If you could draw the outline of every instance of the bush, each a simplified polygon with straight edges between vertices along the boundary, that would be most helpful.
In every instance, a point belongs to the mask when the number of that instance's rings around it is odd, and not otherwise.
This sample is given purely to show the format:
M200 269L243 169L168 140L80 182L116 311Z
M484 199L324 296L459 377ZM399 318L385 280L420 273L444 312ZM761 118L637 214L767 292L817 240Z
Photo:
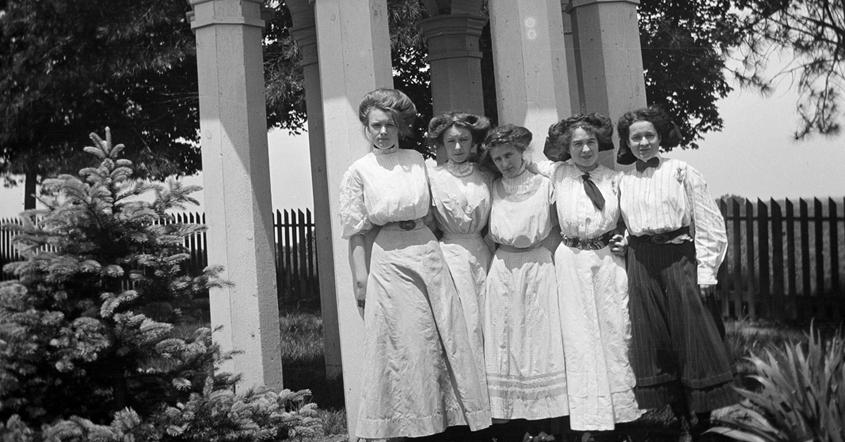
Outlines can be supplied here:
M745 441L845 441L845 340L840 330L828 340L824 340L820 333L811 328L807 344L788 342L769 348L761 355L753 355L748 359L754 367L751 377L757 384L756 388L738 388L743 400L739 406L714 414L715 427L709 431Z
M133 178L133 163L120 157L124 145L113 146L108 128L105 140L92 133L94 144L84 150L96 158L97 165L80 170L79 176L65 175L43 181L44 209L24 212L21 224L3 226L18 233L14 240L25 260L5 265L4 270L18 279L0 285L0 436L14 440L117 440L131 434L137 440L190 440L180 428L191 428L194 434L225 435L224 440L249 440L236 435L273 433L275 439L287 437L288 428L313 428L310 406L293 406L308 394L262 390L236 395L231 391L234 379L225 375L211 376L219 356L208 328L198 328L186 338L185 325L197 322L194 300L211 287L224 283L218 279L219 268L208 268L200 275L188 275L181 265L190 257L184 245L186 237L204 229L201 225L176 222L168 212L196 202L189 195L199 187L184 187L172 179L165 186L150 184ZM203 420L201 410L214 418ZM143 198L152 191L152 202Z

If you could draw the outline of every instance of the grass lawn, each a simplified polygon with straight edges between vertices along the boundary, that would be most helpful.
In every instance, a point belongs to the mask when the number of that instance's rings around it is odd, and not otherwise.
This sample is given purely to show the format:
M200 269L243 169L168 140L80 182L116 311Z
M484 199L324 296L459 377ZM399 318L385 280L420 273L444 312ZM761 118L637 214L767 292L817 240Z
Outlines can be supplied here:
M346 419L344 408L342 379L326 380L323 356L322 335L322 321L318 313L299 312L285 314L281 319L282 350L285 387L294 390L309 388L313 394L312 399L319 406L327 435L318 441L337 441L346 440ZM744 359L751 351L758 352L769 346L789 340L805 340L804 331L775 324L740 320L727 322L727 344L736 367L738 383L752 368ZM652 410L636 422L622 426L621 430L614 433L596 435L596 442L622 440L622 431L636 441L671 441L677 438L678 424L667 407L661 410ZM420 439L424 441L491 441L504 442L521 438L521 430L512 427L498 427L493 431L482 434L472 434L461 429L452 429L445 434ZM551 428L561 436L556 440L575 441L581 439L569 431L565 420L551 424ZM723 440L714 437L707 440Z

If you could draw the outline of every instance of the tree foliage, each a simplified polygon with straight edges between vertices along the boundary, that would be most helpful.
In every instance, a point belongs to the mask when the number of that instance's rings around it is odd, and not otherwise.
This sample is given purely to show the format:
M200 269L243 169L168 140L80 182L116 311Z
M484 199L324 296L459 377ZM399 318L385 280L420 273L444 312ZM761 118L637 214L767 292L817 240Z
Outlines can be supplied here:
M181 266L189 257L183 239L204 229L202 225L169 222L168 210L196 202L189 196L197 187L183 187L173 179L165 186L145 184L133 176L133 163L123 156L124 145L113 145L108 131L105 141L92 134L95 145L84 148L87 156L97 158L97 163L80 171L79 176L65 175L44 181L46 195L41 199L48 209L24 213L22 223L3 226L16 233L13 241L25 259L5 265L3 269L18 279L0 284L0 390L0 418L17 412L26 420L50 420L67 414L68 410L99 421L127 406L146 414L161 401L182 396L174 384L201 385L214 356L209 329L198 329L183 336L174 324L182 321L192 309L195 296L217 283L215 268L201 275L187 275ZM151 203L138 198L152 191L156 197Z
M279 440L298 435L317 435L323 430L307 391L293 392L261 388L235 394L231 388L238 377L213 371L221 360L208 328L203 326L205 313L193 301L211 287L225 284L217 278L219 268L211 267L199 274L189 274L182 265L191 257L184 245L186 237L206 229L201 225L177 222L169 212L197 202L189 194L199 189L170 180L164 185L146 184L138 178L122 144L114 145L108 128L104 139L92 134L93 145L83 150L95 162L75 175L65 174L45 181L44 210L26 211L21 223L3 226L16 233L13 241L25 258L3 267L18 279L0 283L0 440L112 441L141 440L191 441L220 440L240 441Z
M0 175L28 172L48 177L59 170L76 169L85 159L65 141L84 137L89 127L109 125L117 137L142 148L130 154L139 174L159 178L173 174L190 174L200 169L195 39L185 14L191 9L189 3L158 0L93 0L82 2L67 0L3 0L0 9ZM674 114L685 133L685 144L694 147L703 134L722 128L716 102L732 89L723 76L728 49L747 43L747 69L739 72L741 81L766 89L771 83L756 70L766 62L766 45L793 47L803 62L792 69L805 98L798 110L804 124L798 137L814 131L833 134L839 129L837 100L841 97L843 43L842 0L699 0L688 2L644 0L640 4L640 29L648 98ZM264 49L268 126L299 132L305 120L304 89L299 50L290 33L291 17L283 0L265 0L272 12L265 32ZM388 0L395 86L408 91L420 109L419 132L431 116L431 98L425 46L417 34L417 24L427 13L418 0ZM495 119L489 27L480 41L487 113Z
M843 121L841 103L845 87L845 0L737 0L737 7L742 8L743 16L740 26L743 38L739 53L742 65L734 71L741 84L757 88L765 93L771 91L775 84L784 81L799 92L799 100L796 107L798 117L798 126L794 134L797 140L812 134L834 135L840 132ZM784 52L786 56L793 56L792 61L770 74L766 73L771 57L778 51Z
M88 159L66 141L85 138L90 127L110 126L115 136L141 148L128 153L139 175L157 178L194 173L202 168L198 144L198 92L195 38L185 15L191 8L187 1L146 0L49 0L43 1L7 0L0 3L0 157L0 175L30 173L49 177L58 171L78 169ZM302 74L298 66L299 52L289 33L290 17L286 7L277 7L266 28L265 53L268 125L297 131L304 121Z
M641 0L639 7L639 25L645 75L646 91L649 103L659 105L675 117L683 135L682 144L694 148L705 133L721 130L723 123L716 103L733 89L725 78L726 55L730 48L739 42L740 35L737 31L738 17L732 12L730 0L702 0L686 2L667 0Z

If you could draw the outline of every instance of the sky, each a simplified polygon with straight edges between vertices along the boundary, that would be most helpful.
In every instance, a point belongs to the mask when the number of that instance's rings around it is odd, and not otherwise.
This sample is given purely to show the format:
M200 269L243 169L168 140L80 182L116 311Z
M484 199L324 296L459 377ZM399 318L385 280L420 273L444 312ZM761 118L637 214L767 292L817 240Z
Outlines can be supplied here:
M676 150L666 155L686 161L703 173L714 197L730 194L751 198L845 197L845 135L828 138L816 135L802 141L794 141L792 135L797 123L795 108L797 94L786 85L779 85L769 97L750 90L736 89L718 104L724 123L722 132L706 134L698 150ZM273 130L268 135L273 209L313 208L307 133L292 136L285 131ZM19 186L11 189L0 189L0 217L15 216L23 207L23 187ZM201 175L183 178L189 183L202 185Z

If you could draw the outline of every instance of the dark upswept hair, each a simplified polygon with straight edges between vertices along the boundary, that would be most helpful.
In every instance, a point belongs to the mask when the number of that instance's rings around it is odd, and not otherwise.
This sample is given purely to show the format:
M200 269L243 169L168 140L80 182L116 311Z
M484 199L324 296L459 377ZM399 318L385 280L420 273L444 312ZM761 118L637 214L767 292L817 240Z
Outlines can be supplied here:
M614 146L612 138L613 132L613 124L609 117L599 113L590 113L588 114L578 114L555 123L550 126L544 147L544 153L551 161L565 161L570 158L569 149L574 131L579 128L596 137L600 151L614 150Z
M625 164L630 164L633 160L633 154L628 143L630 126L635 122L640 121L650 122L654 127L660 139L660 147L666 149L670 149L679 145L682 140L682 136L678 127L672 120L670 116L659 106L653 105L645 108L642 108L627 112L620 117L617 124L617 129L620 141L620 146L618 154L619 162Z
M435 146L443 144L443 135L446 130L453 126L465 129L469 131L471 135L473 145L480 144L484 139L491 125L488 118L470 113L462 112L448 112L433 117L428 124L427 139L430 145Z
M525 151L529 145L533 137L531 132L527 128L511 124L504 124L489 131L483 143L479 163L484 169L498 176L500 173L490 157L489 153L492 148L502 145L511 145L521 152Z
M396 89L384 88L379 88L367 93L363 98L359 106L358 113L360 122L367 127L369 113L374 108L381 110L390 115L398 128L400 137L405 138L410 138L413 134L413 125L417 115L416 107L409 97L404 93Z

